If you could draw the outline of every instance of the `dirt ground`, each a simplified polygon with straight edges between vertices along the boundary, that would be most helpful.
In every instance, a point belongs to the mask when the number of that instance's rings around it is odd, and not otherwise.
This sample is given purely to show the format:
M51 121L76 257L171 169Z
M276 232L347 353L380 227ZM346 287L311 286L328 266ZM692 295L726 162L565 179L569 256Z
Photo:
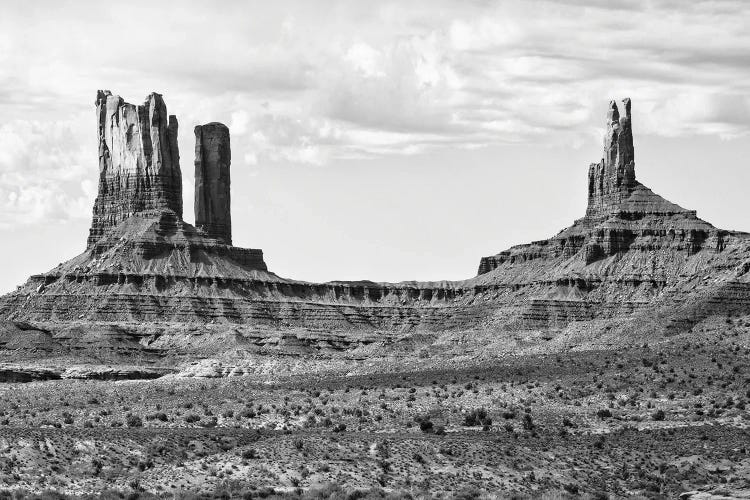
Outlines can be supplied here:
M249 376L207 379L166 376L159 379L115 382L72 380L0 384L0 483L8 495L58 497L107 492L111 497L332 498L478 498L617 498L621 497L674 498L683 492L698 491L700 495L737 496L750 491L750 350L733 336L717 339L668 341L616 351L594 351L506 358L461 370L436 370L354 376L293 376L271 383Z

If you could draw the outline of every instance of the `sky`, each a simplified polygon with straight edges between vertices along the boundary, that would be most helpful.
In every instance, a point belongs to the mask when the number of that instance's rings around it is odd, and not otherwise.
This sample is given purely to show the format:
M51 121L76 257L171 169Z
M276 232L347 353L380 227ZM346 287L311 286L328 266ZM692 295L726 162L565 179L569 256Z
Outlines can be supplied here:
M132 103L141 103L150 92L162 93L170 114L177 114L187 222L193 222L193 126L217 120L229 125L232 145L232 212L234 245L263 249L269 269L284 277L313 281L369 279L375 281L465 279L475 275L480 258L521 243L550 237L585 214L588 164L600 160L608 101L631 97L637 178L651 189L721 228L750 231L750 163L750 2L742 0L711 1L645 0L596 1L300 0L202 2L6 0L0 24L0 292L10 291L32 274L43 272L84 251L98 179L95 97L97 89L108 89Z

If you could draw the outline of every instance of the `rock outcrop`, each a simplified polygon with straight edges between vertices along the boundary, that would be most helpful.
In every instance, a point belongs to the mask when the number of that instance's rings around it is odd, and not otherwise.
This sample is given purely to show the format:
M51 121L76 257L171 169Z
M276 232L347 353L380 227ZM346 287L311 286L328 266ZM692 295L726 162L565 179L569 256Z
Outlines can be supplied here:
M99 189L93 211L93 219L87 246L91 247L111 228L135 213L156 212L167 210L174 212L178 219L182 219L182 182L177 141L178 125L175 115L168 116L165 104L160 94L151 93L142 105L127 104L120 96L101 90L97 94L96 105L98 122L99 158Z
M691 212L670 202L655 194L636 180L634 151L631 115L631 100L627 97L623 102L624 115L620 115L615 101L610 102L606 119L603 157L600 162L591 164L589 168L588 201L586 217L590 219L605 219L612 216L630 214L630 217L636 217L640 214L654 214L671 215Z
M166 107L160 94L152 93L142 106L131 105L108 91L99 91L96 100L98 120L100 183L86 252L56 268L53 280L48 272L45 282L52 280L129 285L133 283L160 283L183 279L207 279L254 276L267 271L261 250L234 247L231 243L231 223L229 217L229 165L230 161L228 128L218 123L196 128L196 152L200 154L200 160L196 160L197 182L196 214L205 226L199 230L182 220L182 183L177 142L178 124L174 115L167 116Z
M196 143L195 150L195 226L210 237L215 238L228 245L232 245L231 220L230 174L231 155L229 130L224 124L213 122L208 124L196 126L194 130Z
M561 255L579 258L585 265L641 247L645 251L654 251L668 245L671 250L697 253L705 243L721 246L723 232L698 218L695 211L685 209L664 199L636 180L630 99L623 99L624 115L620 116L615 100L610 102L606 120L603 159L598 163L591 164L588 177L588 206L585 216L553 238L529 245L523 245L497 255L481 258L478 275L486 274L509 260L532 259ZM526 253L533 248L532 254Z
M719 229L656 194L636 180L630 101L626 99L623 117L613 103L608 111L603 160L589 169L589 203L586 215L551 238L517 246L480 260L479 275L463 281L382 283L352 282L309 283L283 278L268 271L261 251L230 246L228 132L217 124L196 128L196 217L199 229L184 222L163 189L163 197L142 197L137 189L112 191L110 187L131 186L116 175L103 175L93 225L98 228L84 253L46 273L32 276L24 286L0 299L0 318L46 331L22 349L58 349L59 342L69 344L94 326L115 324L135 343L161 355L197 355L231 349L257 354L334 356L344 352L358 359L379 355L386 346L428 346L435 352L480 346L479 352L526 352L532 350L615 345L685 332L721 317L750 314L750 234ZM103 173L109 172L112 139L107 139L105 126ZM11 339L6 346L20 345L19 327L1 335ZM121 110L120 100L106 96ZM141 145L132 138L122 144Z
M739 314L750 309L750 291L745 262L750 262L750 241L746 233L721 230L698 218L695 211L682 208L654 193L636 179L630 100L625 98L622 117L615 103L611 101L607 116L603 160L589 168L589 195L586 215L550 239L520 245L480 260L476 284L507 284L515 290L526 289L521 315L515 315L515 324L541 328L558 327L619 317L618 329L638 321L657 330L691 325L715 314ZM708 276L715 278L716 288L709 286ZM697 288L704 288L704 295L698 300ZM698 287L686 295L686 287Z
M615 101L610 102L606 126L606 133L604 139L604 156L600 163L592 164L589 169L589 179L587 216L609 215L613 210L617 210L618 205L628 198L636 187L633 140L631 124L631 107L630 98L623 101L625 115L621 117Z

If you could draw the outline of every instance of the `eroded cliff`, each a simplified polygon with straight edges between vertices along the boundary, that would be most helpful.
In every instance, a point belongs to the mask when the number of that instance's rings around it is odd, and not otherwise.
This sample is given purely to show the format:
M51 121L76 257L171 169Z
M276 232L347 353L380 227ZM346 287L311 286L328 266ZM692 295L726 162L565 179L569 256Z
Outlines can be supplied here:
M70 330L71 325L117 324L151 349L200 355L208 345L203 333L221 341L212 348L293 354L347 353L361 360L401 345L405 350L428 347L433 352L488 353L614 345L688 332L702 322L750 311L750 234L721 230L649 190L636 180L630 99L624 101L623 116L613 101L608 109L602 160L588 168L588 206L585 216L551 238L517 246L481 260L478 276L459 282L404 283L336 282L317 284L282 278L268 271L261 251L232 247L229 199L229 135L226 127L212 124L196 128L196 229L182 220L170 190L179 185L138 166L155 163L145 140L126 139L122 144L134 147L116 155L119 162L110 159L121 143L106 135L132 129L105 126L99 151L103 175L95 208L94 225L86 252L48 272L34 276L15 292L0 298L0 315L8 320L33 322L50 330ZM117 123L141 123L128 117L119 98L105 97L122 116ZM175 142L165 140L172 159L179 157ZM143 191L140 187L160 183L165 187Z
M224 124L213 122L202 126L196 126L194 130L196 143L195 150L195 226L210 236L230 245L232 244L231 225L230 167L231 163L230 135L229 130Z
M96 101L98 127L99 177L98 195L94 204L92 224L88 241L89 248L110 229L135 213L173 211L178 219L182 219L182 179L177 141L178 123L174 115L167 115L166 106L160 94L151 93L142 105L129 104L109 91L98 91Z

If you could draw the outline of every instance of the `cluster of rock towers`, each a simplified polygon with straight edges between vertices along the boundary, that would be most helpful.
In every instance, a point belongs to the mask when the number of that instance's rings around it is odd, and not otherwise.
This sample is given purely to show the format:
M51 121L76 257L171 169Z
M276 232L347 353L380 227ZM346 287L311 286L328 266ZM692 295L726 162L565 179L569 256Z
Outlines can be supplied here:
M168 115L161 95L151 94L141 106L130 105L108 91L97 94L100 179L87 251L30 280L17 291L0 298L0 318L79 326L81 321L127 323L144 338L169 329L165 323L233 323L243 333L226 346L300 354L380 345L380 340L397 342L408 332L452 332L489 340L505 330L529 339L530 332L564 332L554 340L565 347L571 339L589 339L600 330L608 340L688 331L705 320L750 312L750 234L719 229L655 193L636 179L630 101L609 104L602 159L589 167L587 214L551 238L518 245L481 259L477 276L461 281L378 283L367 281L311 283L284 278L269 272L261 250L232 246L230 211L230 148L228 128L215 122L195 127L195 228L182 220L182 184L177 143L178 120ZM187 345L206 346L169 335L148 347L183 352Z
M133 105L108 91L99 90L96 99L99 147L99 188L93 211L93 219L86 247L91 248L108 230L136 213L153 213L171 211L181 220L183 215L182 178L177 140L178 124L175 115L168 115L162 96L156 93L150 94L142 105ZM231 158L229 129L223 124L214 122L195 127L195 226L199 231L223 244L231 245L230 168Z

